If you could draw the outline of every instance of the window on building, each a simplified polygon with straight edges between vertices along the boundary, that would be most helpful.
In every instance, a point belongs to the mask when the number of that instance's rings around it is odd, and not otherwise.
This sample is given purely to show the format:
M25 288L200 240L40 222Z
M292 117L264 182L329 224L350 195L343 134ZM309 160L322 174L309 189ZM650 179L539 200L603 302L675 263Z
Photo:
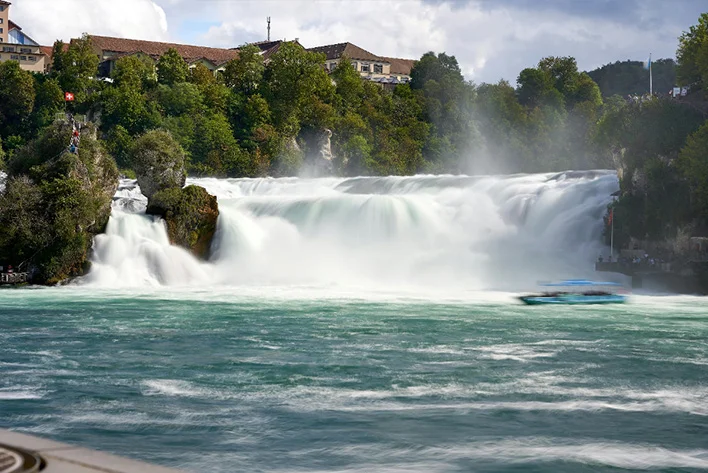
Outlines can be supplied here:
M30 56L29 59L29 61L34 62L38 61L36 60L38 59L34 56Z
M23 53L32 53L32 49L30 48L20 48L20 52Z
M0 6L0 12L4 11L4 9L5 7L1 5Z
M15 52L15 48L10 46L4 46L2 49L3 52Z
M14 54L10 56L10 59L13 60L18 60L20 59L19 55L14 55Z
M0 33L3 33L4 32L3 28L0 28Z
M27 59L27 56L24 56L24 55L19 58L24 61L28 60Z
M374 67L374 72L377 73L382 74L383 72L383 65L379 64L375 64Z
M361 68L361 72L370 72L370 65L368 64L362 64Z
M334 63L330 63L330 70L334 70L336 68L337 64L336 62L332 62Z
M358 63L356 62L352 62L352 67L353 65L354 69L358 71L359 70L358 67Z

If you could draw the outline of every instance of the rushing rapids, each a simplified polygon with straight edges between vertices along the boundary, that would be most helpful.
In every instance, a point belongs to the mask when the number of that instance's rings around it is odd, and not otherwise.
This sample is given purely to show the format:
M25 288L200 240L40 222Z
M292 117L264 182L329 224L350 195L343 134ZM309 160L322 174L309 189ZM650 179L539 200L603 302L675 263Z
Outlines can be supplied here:
M105 234L95 239L92 272L81 282L109 287L156 285L296 285L389 288L435 288L451 290L520 289L541 279L588 276L599 253L608 251L601 242L604 212L619 184L614 172L593 171L509 176L429 176L334 179L190 179L188 183L199 185L218 197L221 213L209 263L199 262L181 248L170 246L163 223L144 215L145 201L134 181L123 181L114 200L114 211Z

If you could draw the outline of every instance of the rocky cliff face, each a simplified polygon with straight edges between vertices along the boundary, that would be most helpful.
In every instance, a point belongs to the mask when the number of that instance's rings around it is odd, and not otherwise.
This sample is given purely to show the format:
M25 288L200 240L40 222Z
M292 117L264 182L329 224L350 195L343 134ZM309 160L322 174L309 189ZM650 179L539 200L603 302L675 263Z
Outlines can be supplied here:
M189 250L196 256L203 259L208 258L212 239L215 232L219 213L217 199L200 186L189 186L183 189L186 179L184 151L168 131L161 130L152 130L137 139L133 147L131 161L137 176L137 181L142 193L148 198L147 214L161 217L165 220L169 237L172 244L177 245Z
M137 181L143 194L150 199L154 194L163 189L176 188L181 188L186 183L186 177L184 170L172 165L167 165L163 167L153 167L137 172Z
M17 152L8 164L8 175L5 189L0 198L0 261L29 272L33 283L42 284L55 284L72 277L84 274L88 267L88 261L94 235L103 231L110 215L112 198L118 185L118 173L115 163L96 139L95 130L90 124L82 130L80 146L76 154L68 151L72 128L66 123L57 123L44 131L40 137Z
M175 188L163 190L156 193L149 199L147 214L159 216L165 220L171 243L188 249L197 257L206 260L209 255L211 244L216 228L219 212L216 197L211 195L202 187L191 185L184 188Z

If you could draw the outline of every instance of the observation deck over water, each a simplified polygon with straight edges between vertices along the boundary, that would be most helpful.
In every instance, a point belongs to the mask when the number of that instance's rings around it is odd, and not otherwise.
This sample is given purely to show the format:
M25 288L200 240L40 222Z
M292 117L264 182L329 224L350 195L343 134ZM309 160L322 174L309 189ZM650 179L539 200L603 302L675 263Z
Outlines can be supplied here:
M29 279L28 273L24 272L20 272L18 273L14 272L10 273L6 272L0 272L0 285L7 285L27 283Z
M177 470L156 466L92 450L6 430L0 429L0 473L32 473L36 472L51 473L181 473Z

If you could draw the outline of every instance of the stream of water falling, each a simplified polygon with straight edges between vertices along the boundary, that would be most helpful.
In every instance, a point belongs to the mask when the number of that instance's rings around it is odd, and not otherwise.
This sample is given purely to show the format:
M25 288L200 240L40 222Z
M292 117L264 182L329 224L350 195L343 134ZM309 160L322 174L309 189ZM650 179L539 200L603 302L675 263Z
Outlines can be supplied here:
M163 224L143 215L144 202L134 181L124 181L115 199L114 212L105 235L96 238L92 273L82 282L102 287L158 285L220 286L265 285L287 286L302 285L325 287L417 291L521 290L534 285L540 279L591 276L597 255L607 251L601 243L602 217L618 185L615 173L598 171L577 173L472 177L434 176L337 179L194 179L189 182L204 187L219 198L220 216L209 262L199 262L181 249L170 246Z

